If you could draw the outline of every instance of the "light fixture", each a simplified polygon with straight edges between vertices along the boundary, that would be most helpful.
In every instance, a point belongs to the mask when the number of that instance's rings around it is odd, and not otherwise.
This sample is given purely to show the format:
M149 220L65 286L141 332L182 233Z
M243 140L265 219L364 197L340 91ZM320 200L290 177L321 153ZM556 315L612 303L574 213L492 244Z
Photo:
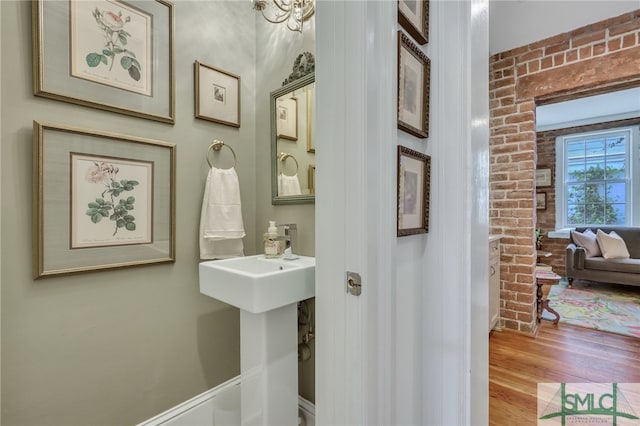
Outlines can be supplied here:
M295 31L302 32L303 26L303 22L310 18L314 13L314 0L252 0L254 10L260 11L265 19L273 24L282 23L286 21L288 29Z

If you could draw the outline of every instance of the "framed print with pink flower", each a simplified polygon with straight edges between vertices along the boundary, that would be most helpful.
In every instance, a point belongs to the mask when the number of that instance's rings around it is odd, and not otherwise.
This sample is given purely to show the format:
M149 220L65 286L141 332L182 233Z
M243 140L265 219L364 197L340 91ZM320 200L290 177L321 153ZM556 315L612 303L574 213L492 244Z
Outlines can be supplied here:
M175 145L155 140L34 121L34 278L47 276L175 261Z
M34 91L35 95L174 124L173 5L165 0L124 2L116 0L79 0L57 1L35 0L33 10Z

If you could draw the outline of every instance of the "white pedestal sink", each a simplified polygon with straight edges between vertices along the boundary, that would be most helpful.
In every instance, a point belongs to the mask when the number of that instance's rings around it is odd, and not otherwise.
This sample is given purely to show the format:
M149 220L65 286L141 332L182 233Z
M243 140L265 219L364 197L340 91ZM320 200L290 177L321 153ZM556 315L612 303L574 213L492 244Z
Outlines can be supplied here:
M315 293L315 258L299 256L295 260L277 259L267 259L262 255L203 262L199 264L200 292L241 309L241 425L297 425L298 418L297 335L297 302L313 297Z

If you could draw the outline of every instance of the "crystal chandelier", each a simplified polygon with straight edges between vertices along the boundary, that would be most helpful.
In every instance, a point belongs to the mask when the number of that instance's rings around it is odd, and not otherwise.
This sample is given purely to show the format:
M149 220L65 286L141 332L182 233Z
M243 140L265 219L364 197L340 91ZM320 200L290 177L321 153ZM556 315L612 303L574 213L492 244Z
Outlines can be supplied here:
M272 23L282 23L286 21L288 29L295 31L302 32L303 26L303 22L310 18L314 13L314 0L253 0L253 6L254 10L260 11L265 19Z

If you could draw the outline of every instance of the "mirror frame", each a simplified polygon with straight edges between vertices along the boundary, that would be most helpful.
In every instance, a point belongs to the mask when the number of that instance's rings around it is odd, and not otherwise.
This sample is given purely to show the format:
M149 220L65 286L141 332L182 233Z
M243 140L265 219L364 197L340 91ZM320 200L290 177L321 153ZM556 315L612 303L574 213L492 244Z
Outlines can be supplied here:
M298 204L315 203L315 194L311 194L288 196L278 196L277 172L278 168L277 130L276 113L276 101L279 97L310 84L315 82L315 73L310 73L270 93L271 135L271 170L272 202L273 205L292 204Z

